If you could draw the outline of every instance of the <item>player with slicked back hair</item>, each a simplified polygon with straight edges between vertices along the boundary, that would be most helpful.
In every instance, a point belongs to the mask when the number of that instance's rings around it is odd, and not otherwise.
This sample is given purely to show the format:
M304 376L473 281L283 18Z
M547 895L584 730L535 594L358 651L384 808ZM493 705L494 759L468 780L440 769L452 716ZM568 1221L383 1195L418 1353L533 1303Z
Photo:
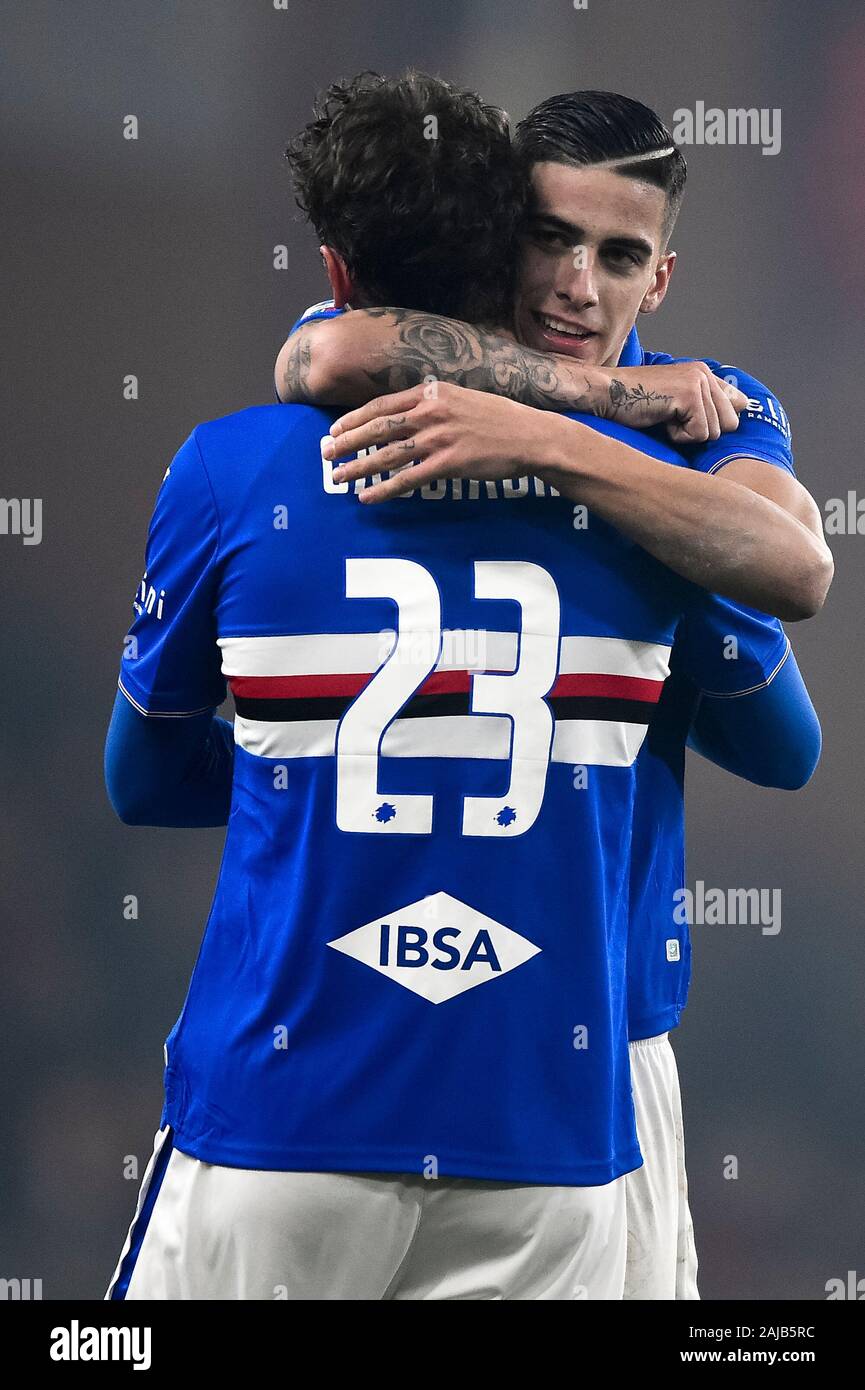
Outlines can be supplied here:
M529 116L516 127L515 145L528 177L534 164L545 162L613 167L620 176L658 186L665 194L665 209L662 226L662 244L667 245L683 200L688 168L682 152L657 114L641 102L615 93L592 90L551 98L534 107Z
M420 487L462 487L470 477L513 490L527 474L551 483L690 580L718 592L682 626L657 716L638 757L628 965L629 1032L635 1101L645 1164L625 1177L629 1196L628 1299L696 1298L696 1260L687 1198L678 1079L667 1032L680 1021L690 974L689 932L674 912L684 875L683 776L686 743L733 773L763 785L796 788L807 782L820 754L820 730L783 630L767 612L797 620L821 606L833 572L817 509L793 473L787 416L776 397L752 377L712 359L696 362L643 351L634 326L637 313L654 313L665 296L676 260L668 245L685 189L686 163L661 120L644 104L614 93L583 90L541 102L517 128L516 147L533 189L513 310L515 334L480 332L475 326L391 307L342 314L319 306L297 326L280 353L275 377L281 398L371 403L335 422L326 457L347 460L333 478L357 486L375 470L363 500L378 502ZM584 423L548 414L568 406L646 426L665 424L690 466L688 471L660 467L617 439L600 439ZM717 664L700 685L687 678L682 655L689 651ZM740 660L718 660L733 635ZM302 357L306 368L302 384L290 366ZM354 451L372 446L373 457L351 462ZM414 385L432 377L436 392Z
M220 876L183 1009L166 1042L164 1110L129 1235L107 1295L110 1299L557 1299L622 1297L628 1232L625 1175L639 1166L627 1033L628 901L640 750L654 727L678 634L705 596L599 519L578 530L572 502L542 480L426 487L374 508L321 457L334 412L271 404L198 425L172 460L159 493L146 551L147 583L165 596L161 605L137 602L106 751L107 786L120 815L134 823L228 825ZM423 82L443 126L466 140L466 159L450 164L410 137L403 141L404 182L422 212L393 196L369 277L385 294L436 257L420 244L481 223L490 181L515 179L499 115L432 78ZM374 79L334 103L314 137L340 184L323 254L335 298L348 304L369 292L358 254L369 174L356 152L352 104L363 114L371 164L392 139L395 95L405 101L405 82ZM459 308L493 302L502 266L458 241L440 293ZM589 420L585 430L667 470L683 466L670 446L609 421ZM713 680L718 655L686 639L680 661L694 682ZM233 730L214 716L229 687L236 707ZM753 648L759 674L770 651ZM435 315L434 285L422 287ZM577 790L575 764L589 773ZM302 347L297 379L306 390Z

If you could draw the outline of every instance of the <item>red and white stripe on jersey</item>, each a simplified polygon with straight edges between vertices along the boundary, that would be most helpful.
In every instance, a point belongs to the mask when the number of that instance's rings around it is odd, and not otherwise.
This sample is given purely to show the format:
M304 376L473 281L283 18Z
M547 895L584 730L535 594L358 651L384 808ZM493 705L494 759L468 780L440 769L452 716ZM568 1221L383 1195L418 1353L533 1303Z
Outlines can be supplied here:
M341 715L383 666L396 640L396 632L385 632L220 638L222 666L236 703L235 741L249 753L267 758L334 757ZM608 637L565 636L560 639L558 676L546 698L555 718L551 760L564 763L627 766L634 762L669 670L670 645ZM507 715L470 713L471 677L479 672L512 674L517 667L518 633L492 630L450 630L434 668L385 730L379 750L380 756L509 759L513 727Z

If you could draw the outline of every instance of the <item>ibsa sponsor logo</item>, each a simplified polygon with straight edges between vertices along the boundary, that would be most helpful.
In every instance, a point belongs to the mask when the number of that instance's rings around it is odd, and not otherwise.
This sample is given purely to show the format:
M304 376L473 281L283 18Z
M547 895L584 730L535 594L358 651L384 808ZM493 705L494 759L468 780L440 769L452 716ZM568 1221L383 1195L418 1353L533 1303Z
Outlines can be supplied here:
M327 943L332 948L364 964L433 1003L440 1003L475 987L490 982L530 960L542 949L511 929L442 890L385 915Z

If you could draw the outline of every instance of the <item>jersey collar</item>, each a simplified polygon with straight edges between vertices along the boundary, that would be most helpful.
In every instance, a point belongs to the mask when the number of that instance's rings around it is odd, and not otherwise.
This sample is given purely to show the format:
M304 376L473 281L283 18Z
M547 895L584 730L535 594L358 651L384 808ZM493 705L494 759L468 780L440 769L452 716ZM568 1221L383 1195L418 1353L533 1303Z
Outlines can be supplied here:
M643 366L644 356L635 325L631 330L625 342L617 364L620 367Z

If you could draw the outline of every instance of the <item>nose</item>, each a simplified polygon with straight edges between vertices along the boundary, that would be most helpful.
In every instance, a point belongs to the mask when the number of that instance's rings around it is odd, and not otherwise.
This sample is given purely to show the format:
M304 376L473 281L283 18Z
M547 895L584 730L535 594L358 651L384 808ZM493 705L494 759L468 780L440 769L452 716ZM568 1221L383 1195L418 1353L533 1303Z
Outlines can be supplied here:
M598 298L595 257L584 245L572 249L567 255L563 256L555 289L556 297L560 302L579 310L596 306L599 302Z

